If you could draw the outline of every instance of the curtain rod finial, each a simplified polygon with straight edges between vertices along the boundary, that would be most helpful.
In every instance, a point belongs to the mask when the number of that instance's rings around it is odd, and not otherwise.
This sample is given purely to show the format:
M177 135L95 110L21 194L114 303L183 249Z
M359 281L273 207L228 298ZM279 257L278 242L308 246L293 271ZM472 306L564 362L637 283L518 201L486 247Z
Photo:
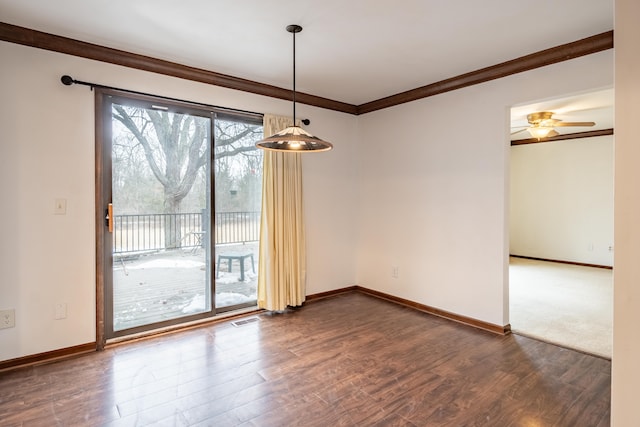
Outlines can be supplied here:
M68 86L73 84L75 81L71 76L67 75L63 75L60 80L63 84Z

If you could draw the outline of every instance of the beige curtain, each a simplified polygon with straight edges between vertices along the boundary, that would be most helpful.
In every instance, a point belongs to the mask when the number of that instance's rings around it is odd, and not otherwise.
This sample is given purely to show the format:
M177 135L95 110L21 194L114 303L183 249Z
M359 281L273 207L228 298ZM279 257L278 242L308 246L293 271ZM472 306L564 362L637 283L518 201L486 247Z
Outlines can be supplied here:
M302 197L302 176L301 153L284 153L265 150L263 166L262 205L260 237L259 271L257 290L258 307L274 311L283 311L288 306L300 306L305 300L306 262L306 253ZM291 118L269 115L264 115L264 135L269 136L293 124Z

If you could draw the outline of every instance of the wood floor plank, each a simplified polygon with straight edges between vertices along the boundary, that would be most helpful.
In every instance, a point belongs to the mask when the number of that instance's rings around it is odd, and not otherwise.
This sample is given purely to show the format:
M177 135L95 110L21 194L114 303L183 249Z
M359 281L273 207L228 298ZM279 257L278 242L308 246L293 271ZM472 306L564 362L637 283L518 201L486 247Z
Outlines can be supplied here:
M425 426L511 426L528 425L561 426L609 426L611 361L515 335L501 336L471 328L355 291L320 300L281 314L259 313L257 321L239 326L226 322L107 348L105 351L54 363L0 373L0 425L5 426L217 426Z

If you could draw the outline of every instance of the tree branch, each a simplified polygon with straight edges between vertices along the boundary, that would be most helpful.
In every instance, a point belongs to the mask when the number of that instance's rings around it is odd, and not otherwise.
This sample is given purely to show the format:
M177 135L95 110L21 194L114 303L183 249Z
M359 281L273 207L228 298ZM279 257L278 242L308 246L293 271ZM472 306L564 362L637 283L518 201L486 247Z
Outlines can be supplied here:
M122 106L114 104L114 107L118 114L114 113L114 117L119 121L132 133L142 146L144 150L145 156L154 175L163 186L168 185L166 178L162 173L155 160L153 157L153 150L147 139L129 115Z

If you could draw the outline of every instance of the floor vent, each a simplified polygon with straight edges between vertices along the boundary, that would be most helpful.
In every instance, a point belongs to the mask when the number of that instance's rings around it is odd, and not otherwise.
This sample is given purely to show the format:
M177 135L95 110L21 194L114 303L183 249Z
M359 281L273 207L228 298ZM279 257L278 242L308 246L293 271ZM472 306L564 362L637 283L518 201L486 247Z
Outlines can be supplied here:
M250 317L252 318L248 318L231 322L232 325L236 327L239 327L247 324L252 323L259 321L260 320L256 317Z

